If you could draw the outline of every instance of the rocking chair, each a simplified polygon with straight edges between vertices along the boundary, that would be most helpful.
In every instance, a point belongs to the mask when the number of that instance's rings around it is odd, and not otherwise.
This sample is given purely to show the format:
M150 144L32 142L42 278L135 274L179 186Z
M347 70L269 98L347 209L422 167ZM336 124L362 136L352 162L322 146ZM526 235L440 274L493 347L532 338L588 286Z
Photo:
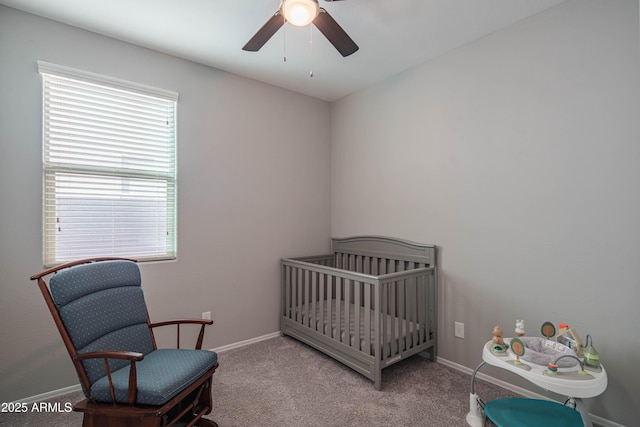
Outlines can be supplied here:
M218 366L217 354L211 351L201 350L205 326L212 324L212 320L178 320L155 323L150 322L141 286L140 270L134 260L119 258L93 258L68 263L51 268L31 277L39 286L75 368L86 399L75 405L73 410L84 413L83 427L139 426L143 427L196 426L218 426L215 422L201 418L212 411L211 387L212 376ZM177 324L177 349L157 349L153 328ZM180 324L200 324L200 330L194 350L180 349ZM54 273L47 284L43 278Z

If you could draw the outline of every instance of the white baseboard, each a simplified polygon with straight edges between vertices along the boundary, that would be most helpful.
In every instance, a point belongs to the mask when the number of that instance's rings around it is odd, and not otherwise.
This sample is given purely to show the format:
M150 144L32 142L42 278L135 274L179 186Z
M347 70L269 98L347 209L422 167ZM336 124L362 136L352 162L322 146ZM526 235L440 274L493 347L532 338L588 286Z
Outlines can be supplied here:
M281 336L280 330L272 333L257 337L235 343L212 349L210 350L219 353L234 349L243 347L247 345L275 338Z
M475 377L528 398L549 400L549 398L523 388L493 377L481 372L478 372ZM437 356L437 362L472 376L473 370L467 367ZM592 421L605 427L625 427L624 425L616 423L610 420L600 417L596 415L590 414Z
M476 377L485 381L523 396L526 397L536 399L549 399L539 394L537 394L529 390L516 386L512 384L493 377L481 372L477 372ZM473 370L467 367L445 359L438 357L437 362L472 376Z
M50 391L45 393L32 396L22 399L16 401L16 403L24 403L31 404L42 401L52 399L81 390L80 384L75 385L56 390Z

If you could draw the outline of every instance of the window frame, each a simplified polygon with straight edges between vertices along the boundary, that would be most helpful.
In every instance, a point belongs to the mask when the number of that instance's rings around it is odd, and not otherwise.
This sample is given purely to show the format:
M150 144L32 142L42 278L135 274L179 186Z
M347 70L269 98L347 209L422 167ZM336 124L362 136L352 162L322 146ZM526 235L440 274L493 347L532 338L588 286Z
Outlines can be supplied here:
M133 258L139 261L156 261L177 259L177 121L178 93L170 91L38 60L38 70L42 78L42 87L43 201L43 234L42 238L43 264L48 267L72 260L97 256L115 256ZM104 151L107 155L97 154L92 159L106 163L87 166L82 160L75 163L68 159L56 162L51 156L51 147L57 146L47 129L51 112L50 92L51 79L70 80L103 88L117 94L122 93L123 99L128 96L151 100L167 106L167 128L162 140L164 154L167 159L155 168L147 165L158 159L151 154L147 157L142 157L144 165L136 166L110 166L106 159L109 154L117 154L117 150L112 148ZM81 245L81 252L87 256L75 255L68 259L58 247L60 240L59 229L55 223L60 221L60 206L65 201L57 181L64 175L77 177L76 182L81 176L98 187L97 181L101 177L114 183L135 182L143 187L156 188L161 190L148 190L158 199L144 200L149 207L142 207L145 215L161 212L155 230L156 247L160 249L145 252L141 251L148 240L142 231L143 238L137 242L135 237L129 239L131 243L126 251L114 247L104 253L96 253L97 249ZM123 197L124 190L113 190L106 200L117 206L113 210L130 208L144 199L135 196ZM120 241L125 232L117 226L124 224L133 227L133 220L125 213L114 214L112 218L125 218L125 222L116 224L110 232L113 241ZM84 201L102 213L105 209L86 201L99 198L97 187L88 187ZM90 142L94 152L103 152L100 143ZM73 143L74 147L86 148L83 142ZM121 154L120 165L127 165L125 158ZM126 142L133 148L138 141ZM130 247L137 247L138 253L132 252ZM166 237L160 235L166 231ZM99 112L95 117L102 117ZM85 229L92 228L85 224ZM155 236L148 231L148 236Z

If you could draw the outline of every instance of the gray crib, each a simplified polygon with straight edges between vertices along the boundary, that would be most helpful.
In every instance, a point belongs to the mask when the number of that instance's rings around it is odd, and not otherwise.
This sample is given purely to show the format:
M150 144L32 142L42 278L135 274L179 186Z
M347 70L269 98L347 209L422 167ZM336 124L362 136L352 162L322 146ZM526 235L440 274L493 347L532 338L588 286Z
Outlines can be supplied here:
M331 244L332 254L282 260L281 333L297 339L325 353L373 381L376 389L381 390L381 370L408 357L422 352L435 362L436 355L437 287L436 247L397 239L374 236L360 236L347 238L333 238Z

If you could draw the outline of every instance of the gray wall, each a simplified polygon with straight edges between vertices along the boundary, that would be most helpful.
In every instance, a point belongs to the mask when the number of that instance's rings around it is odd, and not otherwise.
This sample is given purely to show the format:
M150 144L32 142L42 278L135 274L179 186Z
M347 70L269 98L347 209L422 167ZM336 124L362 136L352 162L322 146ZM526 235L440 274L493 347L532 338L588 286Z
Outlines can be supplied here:
M278 331L279 279L279 258L286 256L323 253L329 249L330 225L330 107L328 103L124 43L0 6L0 400L5 402L78 384L73 370L36 285L28 278L42 269L41 248L41 82L35 62L39 59L179 92L178 135L178 261L142 264L144 286L152 320L200 316L203 311L212 311L215 324L205 336L205 347L214 348ZM163 333L160 345L173 345ZM281 117L289 118L285 129Z
M590 333L610 376L607 392L587 403L596 415L627 425L636 425L640 416L639 324L640 278L640 137L640 72L637 0L573 0L335 103L332 107L332 235L383 234L441 246L439 357L472 369L481 359L482 344L491 338L492 326L502 324L506 336L512 336L516 319L525 319L527 335L538 336L543 321L567 322L583 336ZM525 385L512 375L495 369L482 370L510 382ZM465 322L465 339L454 338L454 321Z

